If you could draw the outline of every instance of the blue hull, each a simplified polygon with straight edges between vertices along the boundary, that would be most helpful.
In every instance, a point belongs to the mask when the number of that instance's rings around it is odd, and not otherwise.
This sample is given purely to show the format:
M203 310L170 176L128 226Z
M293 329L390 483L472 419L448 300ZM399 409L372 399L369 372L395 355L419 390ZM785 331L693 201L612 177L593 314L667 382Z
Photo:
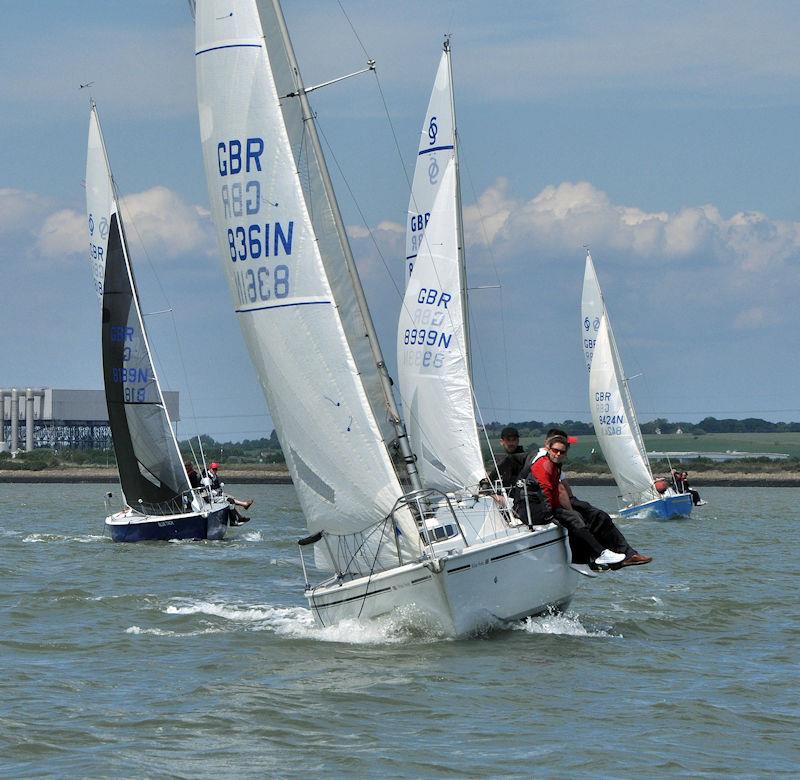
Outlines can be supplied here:
M668 519L676 517L690 517L693 505L691 494L686 493L668 496L649 502L620 510L620 516L641 516L662 519Z
M224 507L203 517L200 513L193 513L168 517L150 516L142 520L141 515L127 523L113 523L106 519L106 525L114 542L121 542L188 540L222 540L229 526L229 507Z

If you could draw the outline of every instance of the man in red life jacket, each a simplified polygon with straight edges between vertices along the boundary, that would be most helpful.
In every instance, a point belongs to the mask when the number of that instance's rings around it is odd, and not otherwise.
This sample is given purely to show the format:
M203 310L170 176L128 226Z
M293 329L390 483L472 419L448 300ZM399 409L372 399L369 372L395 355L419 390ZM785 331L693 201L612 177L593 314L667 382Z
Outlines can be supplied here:
M621 563L612 565L611 568L616 569L627 566L647 564L652 561L652 557L641 554L629 544L622 532L617 528L609 514L603 510L577 498L573 493L569 483L562 473L559 486L566 492L560 492L562 507L568 499L570 508L579 514L596 540L604 547L618 553L625 553L625 560ZM571 544L574 562L584 562L593 558L590 550L572 535ZM546 448L533 449L528 453L524 468L526 473L521 475L522 480L529 473L534 458L546 454ZM558 435L566 438L568 446L575 443L578 439L569 435L561 428L552 428L547 431L546 438Z
M554 522L567 529L571 539L586 548L591 560L595 566L603 568L623 562L626 557L625 553L617 553L603 546L593 534L580 514L572 508L567 490L561 483L561 475L562 463L570 446L566 436L557 434L548 437L545 441L545 447L536 454L530 468L531 477L540 487Z

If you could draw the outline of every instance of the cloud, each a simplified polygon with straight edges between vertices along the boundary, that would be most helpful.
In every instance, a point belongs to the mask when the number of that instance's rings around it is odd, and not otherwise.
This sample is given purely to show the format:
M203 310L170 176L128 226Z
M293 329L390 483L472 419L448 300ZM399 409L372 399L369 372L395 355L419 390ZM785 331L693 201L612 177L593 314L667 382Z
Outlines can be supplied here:
M15 103L45 111L47 116L73 113L80 83L92 82L91 89L80 93L81 100L90 91L109 116L139 117L143 112L156 113L166 119L194 112L194 68L191 23L169 28L131 24L123 20L103 22L110 15L102 14L82 19L83 13L76 13L62 24L54 23L39 28L37 35L11 35L7 42L7 76L0 84L0 99L7 104ZM11 123L24 123L39 112L31 110L8 117ZM185 57L175 57L176 48L185 51ZM30 66L45 62L47 67Z
M38 234L37 246L41 255L47 258L59 258L87 251L88 241L86 234L86 215L71 209L62 209L48 216Z
M43 211L52 208L52 203L49 199L35 193L11 188L0 188L0 237L34 230Z
M526 97L550 97L573 100L580 95L590 101L604 98L609 92L621 89L647 103L684 103L698 98L718 102L738 102L752 94L773 102L792 102L800 77L800 60L795 42L798 30L797 18L788 5L757 6L747 3L703 4L677 2L655 6L590 2L582 4L580 13L545 13L533 6L526 12L517 12L515 20L490 26L471 46L469 61L462 66L461 76L487 95L518 101ZM529 16L528 24L520 24L520 15ZM513 77L499 77L500 71Z
M608 195L588 182L568 182L548 186L528 201L511 196L507 180L499 179L480 196L478 203L464 209L468 243L491 245L498 257L513 257L523 247L554 253L573 252L584 243L597 250L653 262L686 263L700 259L726 264L745 274L760 273L800 256L800 223L774 220L761 213L738 213L727 219L712 205L683 208L676 212L647 212L637 207L613 203Z
M738 330L756 330L769 325L777 324L780 320L773 311L762 306L756 306L745 310L739 313L734 320L734 328Z
M216 254L216 245L208 211L201 207L188 204L176 193L162 186L158 186L143 192L127 196L122 199L122 213L128 239L134 252L143 245L148 252L172 259L190 253L199 253L205 256ZM87 245L85 213L71 209L62 209L47 216L37 234L36 247L44 258L60 258L85 253Z
M150 253L156 252L167 257L175 257L192 252L207 255L216 255L217 247L208 210L199 206L187 204L178 194L162 186L158 186L144 192L127 196L122 199L123 217L130 242L138 237Z

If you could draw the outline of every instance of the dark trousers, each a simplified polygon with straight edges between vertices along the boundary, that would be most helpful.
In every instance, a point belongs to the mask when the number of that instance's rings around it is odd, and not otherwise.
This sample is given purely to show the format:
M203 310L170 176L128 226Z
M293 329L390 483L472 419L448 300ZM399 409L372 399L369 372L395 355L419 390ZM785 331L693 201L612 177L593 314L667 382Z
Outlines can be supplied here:
M602 552L604 547L595 537L580 514L576 511L563 508L558 508L552 512L556 522L568 531L573 562L584 563L597 558Z
M614 552L624 553L628 557L636 552L628 543L621 531L616 527L608 513L584 501L573 498L571 502L574 512L580 516L591 535L601 546L601 550L607 548ZM586 543L583 537L574 537L570 531L570 542L574 562L586 562L595 558L599 553L594 554L594 548Z

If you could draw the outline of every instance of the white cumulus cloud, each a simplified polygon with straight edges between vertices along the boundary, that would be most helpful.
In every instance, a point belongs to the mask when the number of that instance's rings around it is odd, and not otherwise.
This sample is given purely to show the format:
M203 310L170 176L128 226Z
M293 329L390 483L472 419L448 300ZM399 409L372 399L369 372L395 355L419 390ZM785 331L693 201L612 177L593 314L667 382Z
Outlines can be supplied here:
M88 241L85 215L71 209L63 209L48 215L38 233L37 242L37 247L42 255L47 258L60 258L79 253L88 253Z
M198 206L187 204L179 195L163 186L158 186L144 192L122 198L123 215L129 240L139 237L150 253L157 252L163 256L176 257L193 251L207 255L216 253L216 246L208 211Z
M0 188L0 237L34 230L41 218L41 214L53 207L49 199L35 193L12 188Z
M122 198L122 213L127 236L135 254L137 248L143 245L152 256L175 258L189 253L212 254L217 251L208 211L198 206L188 204L176 193L160 185L140 193L133 194ZM61 258L87 252L86 219L84 213L71 209L62 209L48 215L37 232L37 249L44 258Z
M760 272L800 255L800 223L774 220L761 213L738 213L726 219L715 206L686 207L674 212L647 212L634 206L613 203L606 193L587 182L566 182L545 187L540 193L527 201L510 195L508 181L499 179L480 196L478 203L465 209L468 242L475 244L491 244L498 255L515 256L521 249L534 247L541 251L556 252L573 252L582 245L655 263L687 261L699 258L729 264L746 273Z

